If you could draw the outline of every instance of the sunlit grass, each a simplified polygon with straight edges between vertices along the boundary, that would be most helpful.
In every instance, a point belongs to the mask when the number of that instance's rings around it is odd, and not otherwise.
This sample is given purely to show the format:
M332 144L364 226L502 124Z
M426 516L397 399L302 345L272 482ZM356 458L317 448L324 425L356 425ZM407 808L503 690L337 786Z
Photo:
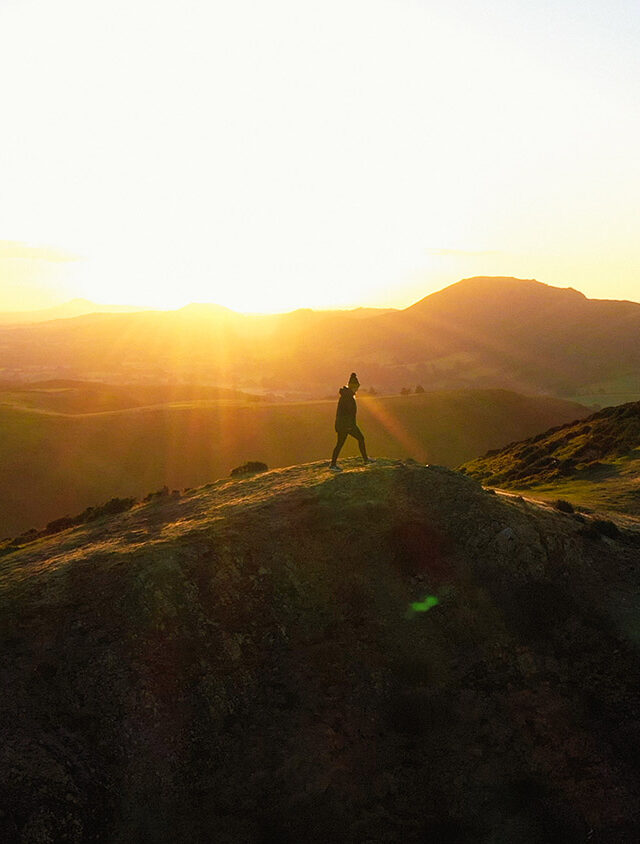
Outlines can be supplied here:
M5 471L0 475L0 495L5 504L0 515L0 539L99 504L114 497L141 497L151 490L167 487L180 490L228 476L233 468L250 460L262 461L272 468L329 459L335 442L335 400L272 403L240 397L207 398L212 388L134 386L119 388L93 384L66 390L34 390L23 394L12 390L11 399L25 403L20 407L0 406L0 462ZM359 398L358 420L372 457L407 458L451 467L490 448L531 433L567 418L572 408L556 400L528 398L499 391L437 392L406 396L369 396ZM346 459L357 455L357 443L347 441L342 456Z

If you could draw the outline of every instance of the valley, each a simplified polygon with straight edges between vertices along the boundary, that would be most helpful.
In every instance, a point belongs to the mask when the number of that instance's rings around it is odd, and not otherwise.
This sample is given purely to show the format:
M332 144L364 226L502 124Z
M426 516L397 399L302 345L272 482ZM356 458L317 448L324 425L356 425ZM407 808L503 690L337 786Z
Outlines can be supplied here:
M249 460L261 460L272 468L329 457L335 443L334 422L337 399L306 402L270 402L258 397L205 387L132 385L123 387L86 383L54 382L7 389L0 393L0 495L5 503L0 513L0 537L14 535L69 514L73 515L114 497L139 497L159 488L184 489L229 475L231 469ZM577 404L547 397L526 397L504 390L432 392L405 396L361 396L358 415L371 455L413 459L452 467L476 455L560 423L586 415L588 410ZM357 454L356 442L350 438L344 448L344 457Z

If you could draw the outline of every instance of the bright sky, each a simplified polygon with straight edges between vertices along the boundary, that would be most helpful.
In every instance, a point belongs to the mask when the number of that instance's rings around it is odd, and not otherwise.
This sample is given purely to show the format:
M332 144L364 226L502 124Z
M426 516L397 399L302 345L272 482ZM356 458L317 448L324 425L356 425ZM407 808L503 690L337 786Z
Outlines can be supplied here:
M0 0L0 310L44 306L82 295L100 302L179 306L190 301L211 301L244 311L359 305L406 305L467 275L514 275L579 289L590 297L640 299L640 3L631 0L157 0Z

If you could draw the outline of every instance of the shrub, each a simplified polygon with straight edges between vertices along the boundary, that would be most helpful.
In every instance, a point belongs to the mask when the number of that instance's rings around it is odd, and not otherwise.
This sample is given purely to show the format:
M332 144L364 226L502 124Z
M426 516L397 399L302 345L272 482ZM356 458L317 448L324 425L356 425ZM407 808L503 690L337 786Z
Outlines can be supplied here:
M618 528L613 521L596 519L592 523L592 527L600 534L611 538L615 538L619 537L620 533Z
M169 495L169 488L165 485L164 487L157 491L149 493L143 500L144 502L148 502L155 499L165 497Z
M268 467L265 463L257 461L250 461L233 469L230 474L233 478L241 475L258 473L267 471Z
M553 502L553 506L556 510L567 513L573 513L574 509L573 505L569 502L563 499L559 499Z
M131 509L138 501L134 498L113 498L104 504L96 507L88 507L81 513L72 517L67 515L49 522L43 530L32 528L11 540L8 549L10 550L21 545L31 542L39 538L46 537L97 519L103 516L111 516ZM151 495L161 495L161 491Z
M521 458L523 463L527 466L536 464L537 461L541 459L541 450L537 448L526 449L523 453Z
M72 527L77 526L80 522L80 516L75 517L65 516L48 523L44 529L43 534L48 535L60 532Z
M107 515L114 515L128 510L132 508L136 502L136 498L120 498L114 497L104 504L96 507L89 507L78 517L84 522L88 522Z
M595 519L583 527L579 532L586 537L594 540L599 539L603 536L613 539L619 538L620 533L617 527L613 522L606 520Z
M8 538L5 541L9 542L9 550L24 544L31 542L40 537L42 533L33 528L32 528L20 535L12 539Z

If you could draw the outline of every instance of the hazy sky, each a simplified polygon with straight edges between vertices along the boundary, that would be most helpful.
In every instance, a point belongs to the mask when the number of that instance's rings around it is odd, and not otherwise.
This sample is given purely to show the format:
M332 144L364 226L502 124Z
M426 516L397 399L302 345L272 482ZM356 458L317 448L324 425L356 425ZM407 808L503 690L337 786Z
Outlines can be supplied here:
M301 306L404 305L467 275L510 274L577 288L592 297L640 299L640 3L636 0L253 0L0 0L0 309L27 308L83 295L98 301L171 306L211 300L241 310L283 310Z

